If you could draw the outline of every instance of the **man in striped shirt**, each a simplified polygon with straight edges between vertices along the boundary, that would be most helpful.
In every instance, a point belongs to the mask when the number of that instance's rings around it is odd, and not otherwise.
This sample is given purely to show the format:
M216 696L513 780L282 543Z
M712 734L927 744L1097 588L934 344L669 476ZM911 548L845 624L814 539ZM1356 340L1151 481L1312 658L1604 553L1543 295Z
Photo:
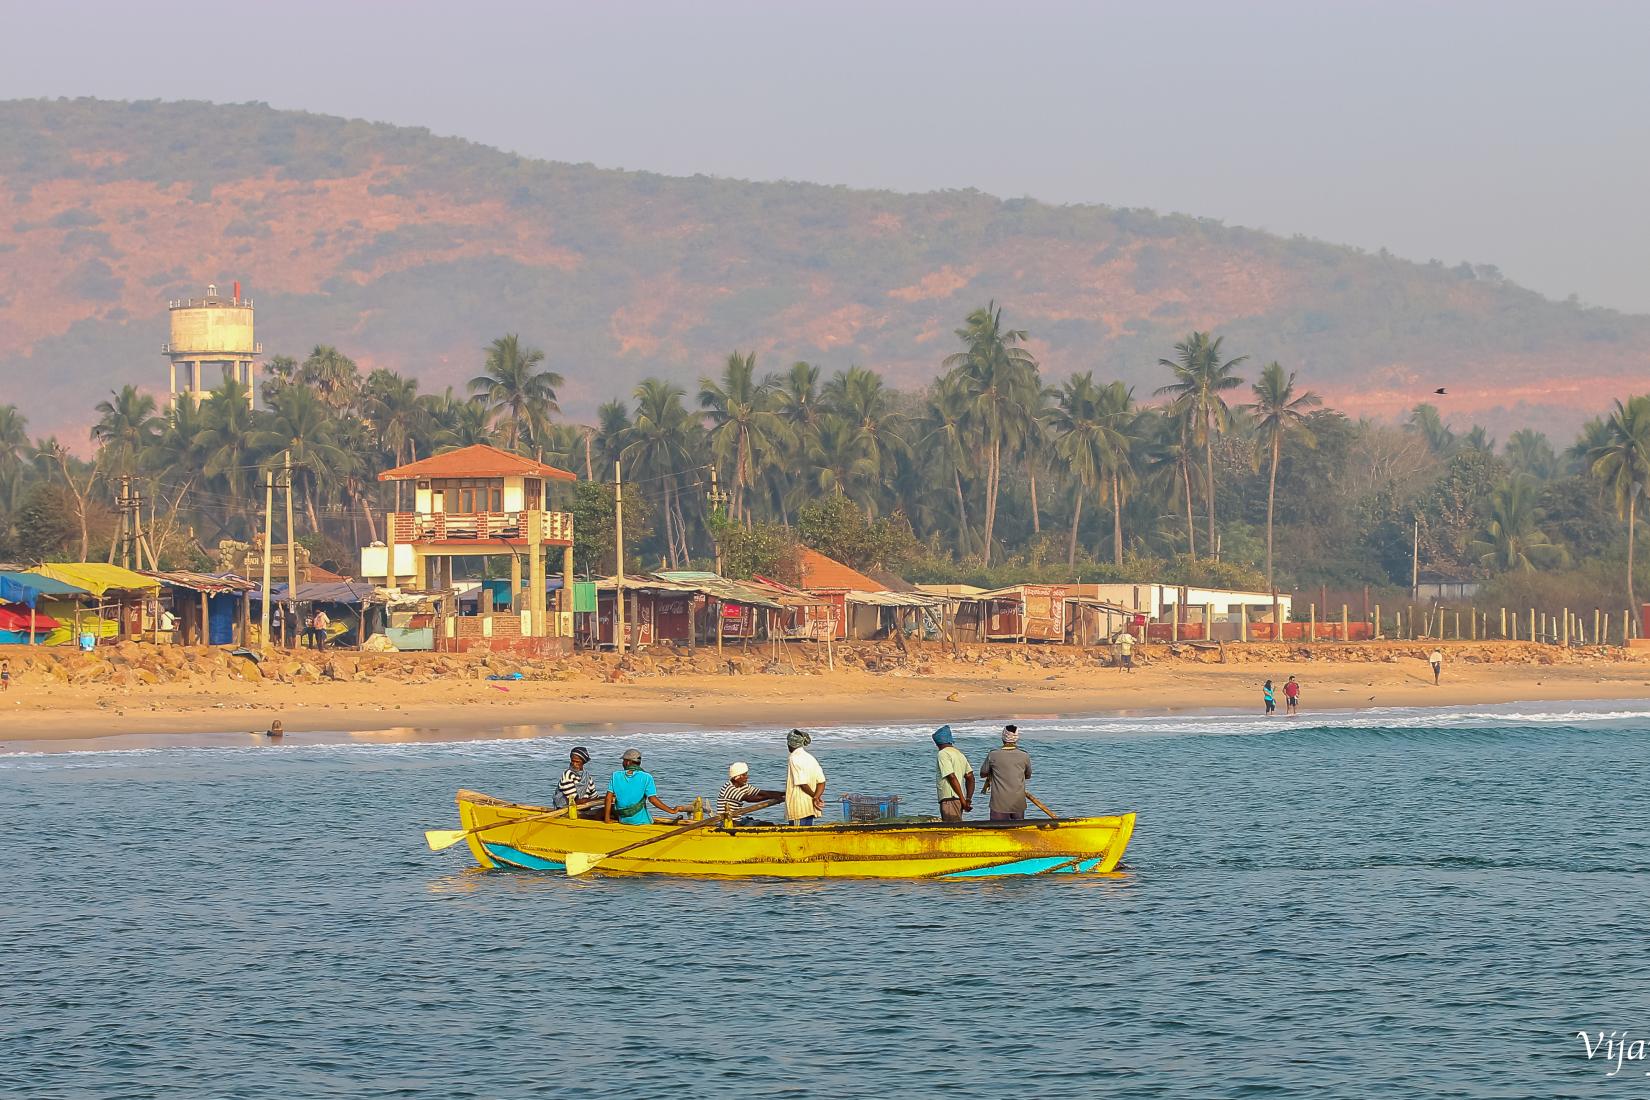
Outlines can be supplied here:
M743 805L785 797L783 791L760 790L749 783L748 766L745 762L735 762L729 766L729 779L720 790L717 800L718 813L725 818L736 816Z
M591 799L595 793L594 779L586 774L585 768L591 758L588 750L581 745L571 751L569 768L562 773L552 800L552 808L561 809L567 807L577 794L581 801ZM581 783L584 787L582 795L578 794Z

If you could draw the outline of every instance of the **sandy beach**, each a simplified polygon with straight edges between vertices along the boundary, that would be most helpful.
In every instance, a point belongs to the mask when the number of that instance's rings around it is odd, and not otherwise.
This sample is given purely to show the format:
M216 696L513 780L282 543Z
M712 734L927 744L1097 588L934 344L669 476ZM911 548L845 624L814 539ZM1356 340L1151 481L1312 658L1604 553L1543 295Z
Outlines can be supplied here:
M52 655L67 666L68 680L47 665L15 670L11 690L0 696L0 742L22 747L93 748L111 738L164 745L166 735L220 734L244 738L279 718L291 734L362 734L388 742L514 735L663 729L1005 720L1093 714L1260 711L1260 682L1295 675L1304 684L1303 712L1397 706L1447 706L1535 701L1650 698L1650 662L1636 652L1562 653L1549 647L1447 644L1444 682L1434 687L1422 644L1317 648L1305 657L1299 648L1229 647L1226 663L1160 654L1131 673L1099 665L1091 652L998 646L985 652L841 653L834 672L817 663L733 661L706 672L707 659L635 657L621 673L612 654L492 673L486 661L454 666L455 658L405 658L378 670L348 654L283 656L291 673L277 680L274 661L264 663L269 674L242 679L233 671L159 677L156 683L138 682L118 664L75 670L81 654ZM519 672L523 679L485 679Z

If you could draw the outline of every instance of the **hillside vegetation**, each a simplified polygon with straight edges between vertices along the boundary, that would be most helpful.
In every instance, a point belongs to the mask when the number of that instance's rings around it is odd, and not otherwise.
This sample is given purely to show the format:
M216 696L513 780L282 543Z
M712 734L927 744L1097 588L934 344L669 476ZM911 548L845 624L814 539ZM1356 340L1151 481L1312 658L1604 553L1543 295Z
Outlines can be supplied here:
M1396 418L1441 384L1451 391L1443 412L1503 432L1528 421L1568 432L1643 372L1650 319L1544 300L1483 266L1428 264L1146 211L997 199L971 191L905 195L802 184L671 177L525 159L419 130L241 105L74 100L0 103L0 397L21 407L36 428L84 438L90 406L124 383L164 384L165 301L238 278L255 298L265 351L301 356L319 342L344 348L363 365L418 377L427 390L466 381L485 344L500 331L522 331L566 380L559 397L568 412L588 416L598 402L656 374L691 386L739 347L773 368L801 359L835 370L862 364L905 388L925 384L954 349L957 320L989 298L1008 305L1050 382L1084 370L1149 390L1160 381L1157 359L1190 330L1216 330L1254 356L1282 361L1349 414Z

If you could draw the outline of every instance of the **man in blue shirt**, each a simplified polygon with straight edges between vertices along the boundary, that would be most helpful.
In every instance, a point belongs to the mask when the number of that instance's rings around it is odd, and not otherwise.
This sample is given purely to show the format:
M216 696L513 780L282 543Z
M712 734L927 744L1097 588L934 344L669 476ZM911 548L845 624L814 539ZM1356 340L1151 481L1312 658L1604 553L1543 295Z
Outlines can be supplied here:
M650 824L652 820L648 807L649 803L664 813L677 814L686 812L686 807L668 805L659 798L654 778L641 768L641 752L633 748L625 751L622 758L622 769L613 773L606 796L605 809L605 820L610 823L616 819L623 824Z

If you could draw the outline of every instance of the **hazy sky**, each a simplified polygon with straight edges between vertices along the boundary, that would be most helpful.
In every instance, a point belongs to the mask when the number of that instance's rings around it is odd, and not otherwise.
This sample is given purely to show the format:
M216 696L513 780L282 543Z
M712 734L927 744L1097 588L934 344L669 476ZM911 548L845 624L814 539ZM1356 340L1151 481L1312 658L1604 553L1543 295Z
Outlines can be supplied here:
M780 3L574 4L477 2L207 4L0 0L0 98L78 96L248 101L425 127L533 156L671 173L802 180L908 190L972 187L1004 196L1149 207L1394 252L1413 259L1494 263L1510 277L1558 298L1575 292L1587 303L1650 313L1650 2L1198 3Z

